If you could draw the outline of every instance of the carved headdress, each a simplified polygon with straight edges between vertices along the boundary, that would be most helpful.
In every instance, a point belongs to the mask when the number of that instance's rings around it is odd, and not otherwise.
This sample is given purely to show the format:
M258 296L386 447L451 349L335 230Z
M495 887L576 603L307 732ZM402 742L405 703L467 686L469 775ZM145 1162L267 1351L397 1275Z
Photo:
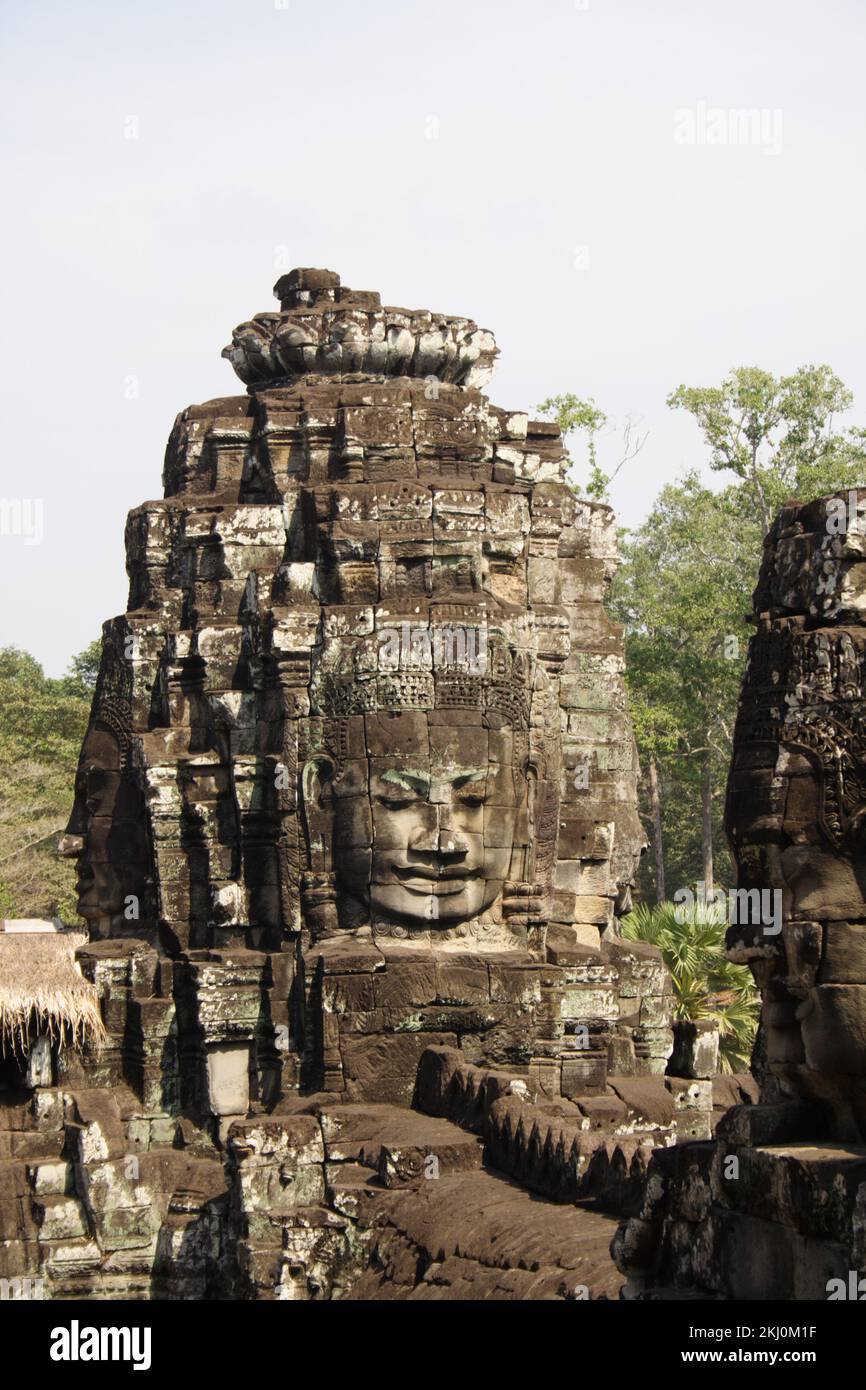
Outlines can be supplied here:
M321 650L314 664L310 703L314 713L341 716L377 711L433 710L474 708L496 713L516 730L529 729L533 677L531 655L512 648L500 631L481 627L462 629L446 626L422 627L405 623L361 639L337 639Z

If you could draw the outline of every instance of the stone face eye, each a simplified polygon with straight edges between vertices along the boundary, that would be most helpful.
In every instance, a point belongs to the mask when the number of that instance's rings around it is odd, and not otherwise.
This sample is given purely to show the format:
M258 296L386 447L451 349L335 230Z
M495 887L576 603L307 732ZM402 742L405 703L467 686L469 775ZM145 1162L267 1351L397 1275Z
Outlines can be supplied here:
M400 796L393 796L381 795L377 797L379 803L389 809L398 810L409 806L415 804L417 798L408 792Z

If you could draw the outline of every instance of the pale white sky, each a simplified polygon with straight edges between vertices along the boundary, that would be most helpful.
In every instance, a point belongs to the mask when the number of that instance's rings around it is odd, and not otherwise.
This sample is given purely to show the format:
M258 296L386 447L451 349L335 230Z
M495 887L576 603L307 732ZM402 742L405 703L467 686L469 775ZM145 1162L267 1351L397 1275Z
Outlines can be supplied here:
M3 177L2 497L43 500L44 540L0 534L1 643L26 647L55 675L127 604L122 530L128 509L161 493L161 459L175 413L191 402L243 390L220 353L235 323L275 304L269 291L283 264L328 266L353 287L380 290L384 302L468 314L495 332L503 354L489 393L496 404L531 409L546 395L567 390L591 397L617 422L632 413L653 431L643 453L618 480L613 499L623 523L638 523L661 485L704 458L697 428L664 405L678 383L715 384L734 364L757 364L781 373L808 361L828 361L856 393L852 421L866 422L866 364L862 347L864 227L864 6L856 0L588 0L438 0L171 0L132 4L109 0L5 0L0 20ZM712 108L763 110L764 133L748 144L707 144ZM695 144L678 143L675 112L695 112ZM126 377L139 378L140 397L126 399Z

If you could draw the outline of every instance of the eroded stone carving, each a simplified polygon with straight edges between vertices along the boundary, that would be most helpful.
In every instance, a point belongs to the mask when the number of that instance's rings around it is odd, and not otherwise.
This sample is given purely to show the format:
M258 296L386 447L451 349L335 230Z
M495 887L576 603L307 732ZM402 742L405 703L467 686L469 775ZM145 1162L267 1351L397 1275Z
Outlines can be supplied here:
M86 750L81 772L101 760L111 785L137 787L146 800L126 862L104 848L110 817L83 783L66 848L80 855L85 883L111 871L142 905L138 924L174 950L238 941L274 949L298 936L312 943L343 931L448 945L470 938L481 949L527 949L541 957L549 928L591 946L611 925L644 839L634 811L635 756L622 685L620 640L600 607L616 554L610 512L577 500L564 480L566 460L555 428L492 408L474 387L495 358L495 341L467 320L381 308L377 297L349 292L330 271L298 271L277 284L284 312L253 320L276 344L251 358L250 324L237 331L230 357L251 395L192 408L178 418L165 461L166 500L134 511L127 526L132 609L110 629L89 741L101 730L118 744ZM105 901L99 931L124 932L116 906Z
M836 1137L853 1141L866 1137L866 854L863 830L866 807L866 727L862 713L866 634L863 619L864 540L853 512L853 525L840 532L837 521L840 498L784 508L771 531L755 599L758 618L742 694L728 794L728 825L741 888L771 888L782 896L784 922L779 939L768 935L760 921L732 926L728 942L734 959L749 961L763 993L770 1069L783 1093L828 1103Z
M435 1250L459 1180L472 1169L474 1242L459 1262L430 1260L430 1296L571 1296L561 1266L562 1219L515 1186L503 1210L500 1179L480 1168L484 1156L541 1194L631 1202L647 1157L642 1148L709 1133L710 1080L664 1075L673 1044L671 981L655 948L620 940L617 927L644 838L636 813L636 756L624 691L621 635L602 607L617 555L612 512L574 496L557 427L493 407L480 391L497 353L492 337L468 320L380 307L378 296L347 291L332 272L300 270L276 286L283 310L238 328L228 353L248 392L184 410L174 426L164 462L165 497L133 510L126 527L130 611L105 625L102 662L64 850L79 857L81 905L92 936L77 959L100 999L107 1034L99 1053L60 1055L58 1084L21 1099L10 1129L29 1129L5 1221L0 1271L43 1273L53 1296L306 1298L425 1291L427 1259L396 1280L388 1271L418 1239L412 1214L430 1200ZM617 1283L604 1254L611 1219L573 1208L567 1228L597 1294ZM385 1234L380 1198L405 1185L407 1202ZM526 1242L546 1252L540 1272L522 1270ZM426 1181L431 1149L442 1183ZM482 1214L492 1186L497 1214Z
M281 314L262 313L233 330L232 343L223 353L245 385L293 381L306 375L388 377L422 377L468 387L482 388L492 377L497 348L493 336L466 318L381 306L379 293L354 291L340 285L339 276L327 270L301 269L290 272L278 281L273 291L281 303Z
M72 814L60 847L61 854L77 858L78 913L87 921L91 936L136 935L142 913L153 915L152 853L146 820L140 765L136 766L131 702L133 675L131 662L124 653L122 624L107 623L101 664L90 721L79 760Z

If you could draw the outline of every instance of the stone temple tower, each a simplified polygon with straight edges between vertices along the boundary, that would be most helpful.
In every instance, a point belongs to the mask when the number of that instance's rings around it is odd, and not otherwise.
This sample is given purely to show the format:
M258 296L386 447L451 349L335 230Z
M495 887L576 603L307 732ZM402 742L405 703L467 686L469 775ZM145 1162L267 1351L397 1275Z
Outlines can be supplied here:
M413 997L413 1008L456 1007L461 991L435 980L469 954L491 972L527 969L536 984L574 951L616 944L616 907L625 900L643 839L635 808L636 757L623 687L621 637L601 605L615 565L615 529L609 508L580 500L565 480L567 461L556 426L493 407L482 393L498 352L492 335L465 318L381 306L378 294L347 290L331 271L304 269L285 275L274 288L281 307L237 327L224 353L247 388L244 394L189 408L178 417L165 455L165 498L134 509L127 524L130 611L105 627L102 664L65 849L79 856L81 902L93 938L143 940L218 987L235 973L228 958L203 964L201 953L243 950L279 960L281 985L269 1011L286 1053L258 1045L255 1091L295 1081L375 1089L391 1041L394 1089L409 1095L424 1028L392 1034L380 1000L333 1008L313 976L340 974L361 955L378 974L392 961L422 973L429 998ZM539 1065L562 1080L557 1030L525 1006L522 988L516 1018L479 1019L474 991L466 1002L465 1037L476 1055ZM668 1029L646 1026L629 1038L636 1062L667 1056ZM566 1063L597 1083L602 1049ZM435 1032L465 1038L460 1020L443 1017Z
M534 1172L536 1189L576 1194L602 1141L708 1133L709 1082L664 1077L673 1044L671 984L655 949L621 940L618 925L644 839L636 811L636 754L625 696L621 634L602 606L616 561L613 513L574 494L558 428L492 405L483 393L498 352L492 335L464 317L381 306L378 294L347 290L332 271L298 269L276 284L279 307L237 327L225 352L246 390L181 412L167 444L163 498L136 507L126 523L129 611L104 625L101 664L63 851L79 861L79 910L90 930L77 962L98 993L106 1035L98 1051L61 1053L54 1109L42 1098L38 1115L80 1149L82 1225L56 1287L123 1296L144 1286L167 1297L228 1296L319 1296L334 1284L358 1210L352 1172L391 1163L368 1131L374 1111L402 1153L409 1121L422 1158L434 1137L416 1125L447 1125L436 1150L479 1162L478 1116L510 1096L489 1142L498 1169ZM513 1106L535 1099L547 1108L516 1118ZM58 1263L49 1240L38 1268Z

